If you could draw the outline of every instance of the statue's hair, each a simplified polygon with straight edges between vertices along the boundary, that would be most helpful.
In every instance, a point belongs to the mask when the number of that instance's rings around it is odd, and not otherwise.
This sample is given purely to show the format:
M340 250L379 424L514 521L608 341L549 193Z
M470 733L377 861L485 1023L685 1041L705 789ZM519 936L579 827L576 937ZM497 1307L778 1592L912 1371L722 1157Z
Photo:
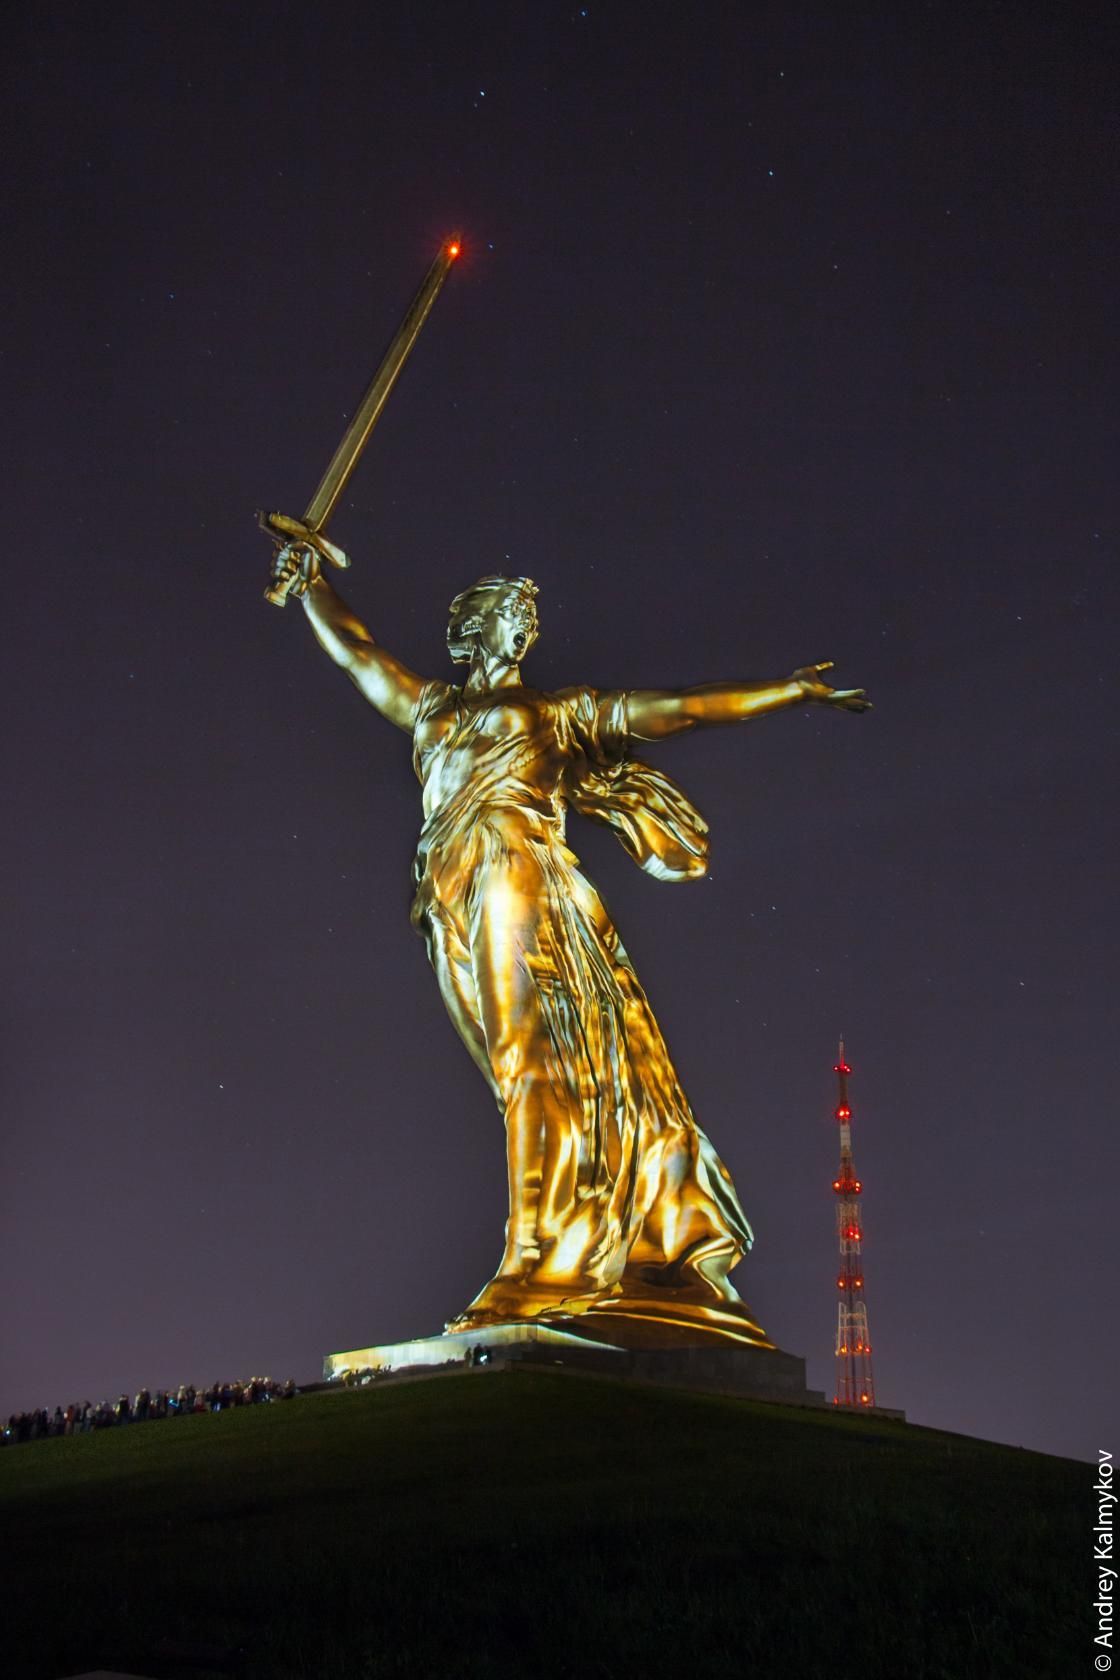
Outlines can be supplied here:
M539 589L531 578L490 575L480 579L454 598L449 607L448 641L459 640L474 633L478 626L472 622L471 614L478 597L500 591L511 598L513 609L529 640L534 640L539 629L535 601Z

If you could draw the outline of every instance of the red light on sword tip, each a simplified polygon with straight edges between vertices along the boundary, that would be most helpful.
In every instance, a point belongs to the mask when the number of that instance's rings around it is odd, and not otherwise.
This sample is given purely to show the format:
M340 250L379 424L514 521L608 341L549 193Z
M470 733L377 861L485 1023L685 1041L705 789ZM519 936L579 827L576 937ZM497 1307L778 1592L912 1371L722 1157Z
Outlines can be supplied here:
M448 245L447 250L448 255L452 258L456 258L460 253L460 245L456 240Z

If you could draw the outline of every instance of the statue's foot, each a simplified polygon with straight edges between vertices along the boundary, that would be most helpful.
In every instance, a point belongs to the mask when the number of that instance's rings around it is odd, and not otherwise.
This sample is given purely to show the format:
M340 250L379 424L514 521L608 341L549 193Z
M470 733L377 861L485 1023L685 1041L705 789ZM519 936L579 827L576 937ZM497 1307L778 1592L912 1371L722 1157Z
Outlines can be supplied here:
M603 1306L618 1293L618 1284L573 1293L572 1286L546 1283L530 1275L519 1278L500 1276L485 1287L465 1311L447 1324L449 1333L463 1333L490 1326L569 1318Z
M448 1333L465 1333L489 1327L502 1322L509 1322L495 1312L482 1309L477 1311L469 1309L447 1323L445 1328Z
M563 1295L553 1304L543 1306L537 1316L545 1321L568 1318L601 1309L620 1295L621 1285L616 1284L590 1289L582 1293Z

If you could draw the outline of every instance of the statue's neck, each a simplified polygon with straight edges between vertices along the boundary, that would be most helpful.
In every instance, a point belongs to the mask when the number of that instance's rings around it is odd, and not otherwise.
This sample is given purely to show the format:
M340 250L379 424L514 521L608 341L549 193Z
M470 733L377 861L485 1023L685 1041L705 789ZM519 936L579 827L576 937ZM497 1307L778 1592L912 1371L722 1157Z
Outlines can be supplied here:
M497 689L520 686L521 678L519 666L487 651L476 642L470 664L470 671L464 686L464 694L481 694Z

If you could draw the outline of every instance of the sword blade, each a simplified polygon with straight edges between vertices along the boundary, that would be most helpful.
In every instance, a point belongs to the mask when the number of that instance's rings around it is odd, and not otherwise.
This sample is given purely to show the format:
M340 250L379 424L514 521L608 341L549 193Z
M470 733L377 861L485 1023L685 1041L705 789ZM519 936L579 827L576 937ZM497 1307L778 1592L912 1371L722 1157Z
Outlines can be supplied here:
M335 508L449 272L460 251L459 239L455 238L445 243L431 266L341 440L304 515L303 523L311 532L322 533Z

